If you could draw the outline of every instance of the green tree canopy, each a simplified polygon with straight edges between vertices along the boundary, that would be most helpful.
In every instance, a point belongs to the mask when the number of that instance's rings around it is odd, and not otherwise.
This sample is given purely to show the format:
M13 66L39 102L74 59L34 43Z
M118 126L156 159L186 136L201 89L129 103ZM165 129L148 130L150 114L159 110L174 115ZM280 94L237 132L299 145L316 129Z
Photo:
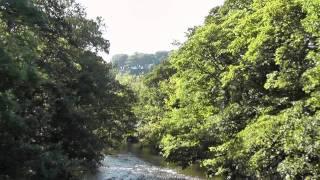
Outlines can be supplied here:
M169 76L165 75L167 71L158 74L159 69L155 69L151 74L146 77L146 84L151 92L153 87L157 89L156 93L150 93L143 98L136 113L142 123L140 131L145 143L160 148L163 155L168 160L176 162L184 166L200 161L211 175L223 175L229 178L253 177L258 178L276 178L299 179L309 178L318 179L320 175L319 163L320 159L320 60L319 51L320 36L319 32L320 0L227 0L223 6L214 8L206 18L205 24L192 30L187 41L169 57L169 69L175 69ZM160 109L162 113L150 113Z
M83 7L71 0L63 0L59 1L51 0L46 1L38 0L0 0L0 7L0 145L0 179L67 179L76 178L86 171L95 169L99 164L103 156L102 152L105 147L113 147L134 125L133 115L130 111L130 107L133 100L131 91L117 82L111 72L111 64L107 64L96 53L100 51L108 52L109 46L109 41L103 38L101 29L103 25L100 18L93 20L87 19Z

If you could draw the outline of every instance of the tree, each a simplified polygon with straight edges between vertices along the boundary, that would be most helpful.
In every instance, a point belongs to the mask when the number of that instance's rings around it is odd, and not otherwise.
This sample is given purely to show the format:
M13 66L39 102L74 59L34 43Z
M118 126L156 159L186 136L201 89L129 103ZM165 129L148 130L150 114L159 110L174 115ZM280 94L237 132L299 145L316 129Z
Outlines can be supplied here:
M118 71L122 73L128 73L134 75L140 75L149 72L152 66L159 64L163 61L167 59L169 55L169 51L159 51L154 54L135 53L135 54L129 56L124 54L113 55L112 62L115 66Z
M97 55L98 51L108 52L109 42L103 38L101 29L103 25L101 19L91 20L87 19L82 7L73 1L54 1L22 0L12 1L2 0L0 4L0 54L0 72L1 76L0 89L0 179L75 179L88 170L93 170L99 165L106 147L112 147L123 138L125 134L133 128L134 119L130 109L134 99L131 91L117 82L111 71L111 65L106 63Z
M115 65L121 67L125 66L128 59L128 55L124 54L116 54L118 55L114 55L112 58L111 62Z
M188 40L168 58L170 68L176 71L162 81L163 72L157 74L153 71L149 77L157 81L145 91L149 91L155 86L161 91L154 94L150 94L140 103L148 105L148 109L159 109L159 105L155 103L148 103L150 99L156 99L159 94L165 94L161 106L163 110L156 120L153 115L148 117L149 111L137 115L144 118L143 123L140 128L143 136L155 140L152 145L158 147L165 158L170 161L176 162L184 166L200 161L210 175L222 175L229 179L242 178L286 178L290 179L319 178L319 134L320 130L319 107L320 102L319 95L319 28L316 24L319 20L320 1L280 0L247 1L239 0L227 0L223 6L214 8L206 19L205 25L195 28L188 36Z

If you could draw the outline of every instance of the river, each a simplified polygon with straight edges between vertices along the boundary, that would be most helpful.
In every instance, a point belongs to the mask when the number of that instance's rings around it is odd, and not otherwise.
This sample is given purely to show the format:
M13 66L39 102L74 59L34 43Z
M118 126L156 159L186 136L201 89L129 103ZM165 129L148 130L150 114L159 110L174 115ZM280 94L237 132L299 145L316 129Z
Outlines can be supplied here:
M84 178L84 180L150 180L164 180L169 179L176 180L195 180L206 179L205 176L204 170L197 166L192 166L186 169L183 169L173 164L168 163L164 161L161 157L153 154L147 149L142 149L136 144L131 144L126 146L119 151L115 152L111 155L107 155L98 171L95 175L89 175Z

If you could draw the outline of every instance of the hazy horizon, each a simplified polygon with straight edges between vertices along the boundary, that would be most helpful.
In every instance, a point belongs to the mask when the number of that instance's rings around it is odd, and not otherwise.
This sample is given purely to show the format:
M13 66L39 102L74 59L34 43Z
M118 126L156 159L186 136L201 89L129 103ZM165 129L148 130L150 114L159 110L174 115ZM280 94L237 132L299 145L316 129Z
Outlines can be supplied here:
M136 52L147 53L153 53L157 51L166 51L174 49L172 43L176 40L181 42L185 41L185 33L189 27L191 27L202 24L205 17L213 7L223 4L223 0L187 0L134 0L106 0L102 2L98 0L77 0L81 5L85 7L89 17L92 18L99 16L103 17L106 28L105 38L109 40L111 44L109 56L103 56L107 59L109 59L116 54L132 54Z

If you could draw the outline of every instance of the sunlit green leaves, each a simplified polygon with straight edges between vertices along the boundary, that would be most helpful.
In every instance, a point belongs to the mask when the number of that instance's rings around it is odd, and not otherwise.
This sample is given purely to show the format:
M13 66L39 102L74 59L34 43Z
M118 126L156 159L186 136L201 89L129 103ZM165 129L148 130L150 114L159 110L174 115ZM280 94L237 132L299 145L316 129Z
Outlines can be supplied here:
M229 178L250 177L263 178L285 178L290 179L319 178L319 115L320 101L319 88L320 84L319 53L319 15L320 1L316 0L262 0L247 1L235 0L228 0L222 7L213 9L203 26L196 28L185 43L172 55L169 61L177 72L168 79L162 88L161 92L166 92L163 115L158 121L157 126L161 133L148 134L157 140L165 156L169 159L185 165L198 159L213 174L225 175Z

